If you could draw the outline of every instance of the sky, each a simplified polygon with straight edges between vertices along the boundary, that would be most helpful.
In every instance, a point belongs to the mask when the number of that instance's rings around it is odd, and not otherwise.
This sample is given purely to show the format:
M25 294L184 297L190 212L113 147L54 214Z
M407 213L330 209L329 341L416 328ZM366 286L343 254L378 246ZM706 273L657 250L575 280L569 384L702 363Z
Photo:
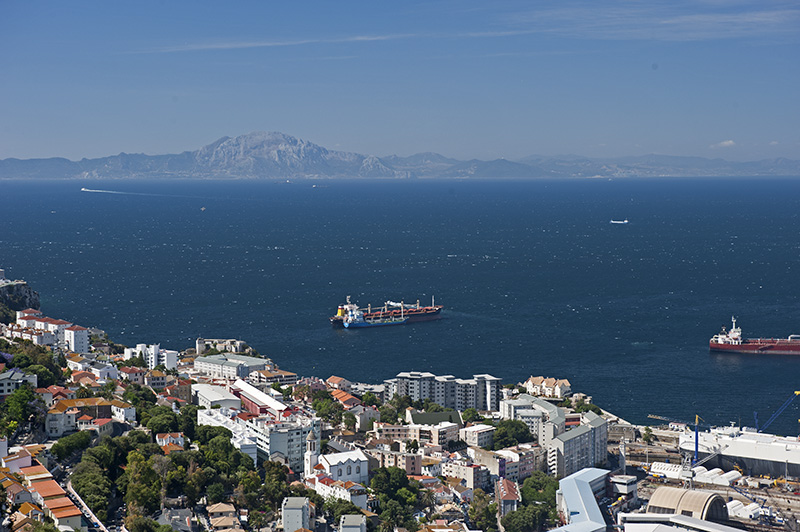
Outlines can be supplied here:
M127 153L161 154L195 150L221 137L276 130L333 149L380 156L431 151L459 159L519 159L530 155L609 157L649 154L688 155L741 161L783 157L800 159L800 4L795 0L512 1L294 2L236 1L36 2L0 1L0 158L66 157L73 160Z

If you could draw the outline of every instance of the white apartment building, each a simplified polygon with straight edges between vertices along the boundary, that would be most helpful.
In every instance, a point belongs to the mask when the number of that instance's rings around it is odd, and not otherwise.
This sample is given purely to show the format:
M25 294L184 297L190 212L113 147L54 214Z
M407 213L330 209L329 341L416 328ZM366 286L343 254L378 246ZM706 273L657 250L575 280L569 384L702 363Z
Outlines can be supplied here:
M564 411L553 404L542 399L525 394L521 394L516 399L504 400L500 402L500 414L503 419L519 420L525 422L530 431L534 435L541 446L548 447L553 438L564 432L566 420Z
M77 325L73 325L63 329L64 340L68 349L73 352L82 354L89 353L90 350L88 329Z
M159 344L138 344L133 348L126 348L123 357L126 360L140 356L144 359L148 369L152 370L161 364L167 369L176 369L179 355L178 351L161 349Z
M496 427L483 424L479 424L463 428L459 430L459 438L470 446L479 447L491 447L493 443L493 437Z
M407 395L414 401L428 399L446 408L452 408L462 411L468 408L474 408L480 411L497 411L499 407L501 379L487 374L474 375L472 379L456 379L453 375L437 376L428 372L400 372L396 378L384 381L385 391L385 400L389 400L396 395Z
M52 332L45 330L27 327L14 323L5 326L0 323L3 332L3 336L9 339L16 339L29 340L35 345L54 345L56 342L56 337Z
M311 516L309 499L305 497L285 497L281 506L283 526L284 532L295 532L301 529L311 529Z

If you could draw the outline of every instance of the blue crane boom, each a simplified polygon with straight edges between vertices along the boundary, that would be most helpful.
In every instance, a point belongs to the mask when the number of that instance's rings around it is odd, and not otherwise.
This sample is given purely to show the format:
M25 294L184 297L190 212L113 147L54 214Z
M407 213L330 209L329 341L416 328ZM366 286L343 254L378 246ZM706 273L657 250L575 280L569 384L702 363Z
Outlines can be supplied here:
M757 413L754 413L755 417L756 425L757 432L762 432L774 422L778 418L780 414L784 412L800 393L800 391L795 391L786 401L768 420L762 427L758 428L758 422Z

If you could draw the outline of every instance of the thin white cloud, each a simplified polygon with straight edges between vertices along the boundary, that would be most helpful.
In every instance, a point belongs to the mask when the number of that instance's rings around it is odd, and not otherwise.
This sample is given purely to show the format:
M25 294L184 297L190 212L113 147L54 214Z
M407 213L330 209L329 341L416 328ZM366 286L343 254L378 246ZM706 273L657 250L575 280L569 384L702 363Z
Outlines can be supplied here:
M770 146L775 146L779 144L779 142L774 140L769 143Z
M735 146L735 142L732 140L725 140L718 143L710 145L709 148L714 149L728 148L731 147Z
M341 37L282 40L225 41L176 45L138 51L132 53L174 53L202 51L289 47L328 44L364 43L384 41L434 39L473 39L502 38L538 34L563 36L573 38L611 40L690 41L756 37L773 37L788 36L795 39L800 35L800 6L788 0L757 2L746 0L735 2L710 0L691 2L656 0L645 2L619 0L601 3L587 0L572 3L565 7L560 3L534 3L532 8L496 16L494 22L503 27L495 30L455 32L420 32L345 36Z
M515 14L506 20L509 25L540 32L579 38L614 40L690 41L787 35L797 37L800 24L800 11L796 4L776 2L744 2L736 4L719 2L691 3L670 1L632 2L622 0L614 3L581 2L568 7L536 8Z
M170 53L219 50L231 50L255 48L287 47L320 44L327 44L363 42L386 41L411 38L418 36L415 34L389 34L385 35L359 35L339 38L321 39L280 40L272 41L244 41L228 42L200 43L171 46L145 51L139 53Z

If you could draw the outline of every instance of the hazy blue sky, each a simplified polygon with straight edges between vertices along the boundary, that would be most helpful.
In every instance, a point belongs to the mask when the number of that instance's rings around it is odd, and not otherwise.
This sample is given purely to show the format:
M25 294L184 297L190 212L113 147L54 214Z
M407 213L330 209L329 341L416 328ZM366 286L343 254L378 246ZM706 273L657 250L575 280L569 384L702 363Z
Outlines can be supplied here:
M477 2L473 1L369 2L108 2L0 2L0 159L60 156L75 159L127 152L170 153L196 149L219 138L260 130L284 132L334 149L381 155L434 151L457 158L520 158L531 154L609 156L655 153L746 160L776 157L800 158L800 3L794 1L565 1Z

